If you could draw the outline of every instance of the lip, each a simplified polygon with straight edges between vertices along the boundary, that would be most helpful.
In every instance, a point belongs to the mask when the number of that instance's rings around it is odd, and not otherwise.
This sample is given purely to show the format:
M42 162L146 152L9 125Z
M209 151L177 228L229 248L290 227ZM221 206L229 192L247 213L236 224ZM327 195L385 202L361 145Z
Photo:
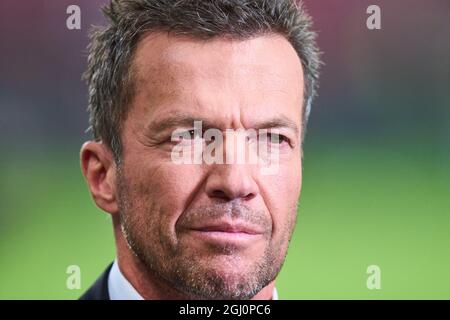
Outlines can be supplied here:
M257 227L246 223L240 222L224 222L219 221L214 223L204 223L198 226L194 226L189 229L201 232L212 232L223 233L238 234L257 235L263 232Z
M257 227L246 223L238 222L222 222L204 223L202 225L194 226L188 228L190 233L204 241L206 241L221 244L245 244L255 240L261 236L263 232Z

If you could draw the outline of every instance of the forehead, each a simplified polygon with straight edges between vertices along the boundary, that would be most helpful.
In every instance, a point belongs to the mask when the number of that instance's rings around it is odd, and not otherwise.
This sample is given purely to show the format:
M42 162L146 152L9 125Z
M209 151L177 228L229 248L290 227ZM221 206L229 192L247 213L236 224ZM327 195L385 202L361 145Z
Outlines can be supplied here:
M155 114L160 106L166 112L170 110L174 111L178 108L187 108L184 104L189 103L190 110L205 111L212 113L227 110L239 108L241 113L257 114L287 111L286 117L300 115L303 98L303 74L300 59L292 46L284 37L277 35L266 35L244 40L235 40L227 38L215 38L208 40L202 40L159 33L148 33L139 41L134 57L133 68L136 96L146 103L144 112ZM292 110L286 110L289 105Z

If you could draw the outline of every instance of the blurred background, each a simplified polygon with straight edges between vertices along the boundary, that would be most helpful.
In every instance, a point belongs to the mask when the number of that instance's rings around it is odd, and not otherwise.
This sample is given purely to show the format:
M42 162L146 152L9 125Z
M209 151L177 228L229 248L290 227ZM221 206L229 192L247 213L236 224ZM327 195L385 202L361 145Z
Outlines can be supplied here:
M305 0L306 7L313 17L325 63L322 71L320 96L314 105L305 144L304 179L297 228L284 266L277 283L280 299L450 299L450 0L344 1ZM77 299L115 257L110 217L94 206L79 169L78 155L82 142L88 139L87 89L80 77L86 65L87 34L91 26L105 23L99 10L104 1L80 0L39 0L29 1L1 0L0 8L0 299ZM71 3L81 7L81 30L68 30L66 9ZM377 4L381 9L381 30L367 30L367 6ZM66 286L68 265L81 266L81 290L69 290ZM369 290L366 285L367 269L372 264L381 268L381 290Z

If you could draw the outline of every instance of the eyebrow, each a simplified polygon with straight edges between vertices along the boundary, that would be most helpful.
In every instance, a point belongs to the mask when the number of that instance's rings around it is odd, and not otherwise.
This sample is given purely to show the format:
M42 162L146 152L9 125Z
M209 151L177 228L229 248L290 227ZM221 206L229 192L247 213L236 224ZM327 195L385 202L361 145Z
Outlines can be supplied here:
M176 128L183 127L192 127L195 121L202 121L202 128L206 130L212 128L220 129L220 126L214 124L210 119L186 113L175 113L167 117L153 122L148 125L146 132L157 133ZM277 129L285 128L294 131L296 135L300 132L296 122L284 116L278 116L273 118L258 122L253 123L249 128L257 130L262 129ZM221 129L227 129L226 127Z
M295 132L296 136L299 132L299 129L296 123L292 120L286 117L282 116L278 117L277 117L257 123L256 124L252 126L252 128L257 130L262 129L272 129L279 128L277 129L284 128L289 129Z
M214 127L212 123L207 119L188 114L182 113L175 113L161 120L155 121L149 124L146 131L149 132L156 133L166 131L166 130L181 127L192 127L195 121L202 121L202 127L210 128Z

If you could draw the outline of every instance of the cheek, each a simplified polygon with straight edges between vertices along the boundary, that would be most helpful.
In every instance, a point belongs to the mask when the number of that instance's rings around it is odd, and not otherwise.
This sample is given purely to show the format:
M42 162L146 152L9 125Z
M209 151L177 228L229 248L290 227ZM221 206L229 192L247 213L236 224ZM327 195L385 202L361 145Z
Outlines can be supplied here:
M289 234L294 224L297 212L297 205L301 189L302 174L301 173L301 163L294 165L280 165L278 174L270 176L263 177L262 184L266 187L264 187L266 199L265 200L272 218L273 224L274 239L281 240L285 237L284 236Z
M151 164L145 167L141 167L132 174L133 180L131 183L132 187L129 193L134 199L135 203L141 203L137 209L140 215L152 215L145 217L140 216L147 221L151 220L152 226L148 226L159 233L163 236L175 237L175 227L177 220L192 200L192 196L202 176L198 166L180 165L176 165L172 163L161 163L157 165Z
M276 198L276 202L281 204L284 203L287 205L297 200L300 193L301 188L302 178L301 160L297 158L293 159L289 159L289 161L281 161L279 167L277 174L273 175L268 175L266 179L266 185L270 188L269 190L272 195L272 197Z

